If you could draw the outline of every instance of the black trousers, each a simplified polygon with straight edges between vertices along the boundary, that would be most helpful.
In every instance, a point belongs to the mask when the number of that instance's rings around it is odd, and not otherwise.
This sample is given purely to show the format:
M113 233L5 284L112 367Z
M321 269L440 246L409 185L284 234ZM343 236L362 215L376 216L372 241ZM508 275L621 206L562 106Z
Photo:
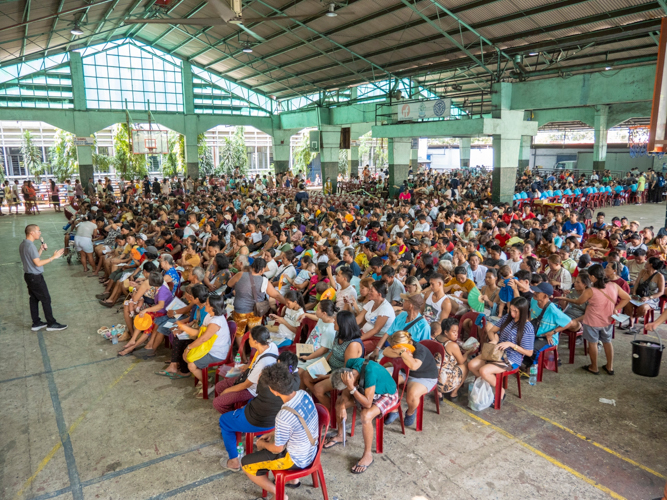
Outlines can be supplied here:
M183 354L188 345L192 343L195 340L182 340L175 337L172 344L172 350L171 361L172 363L176 362L179 366L178 370L182 373L189 373L188 364L183 358Z
M30 308L33 325L37 325L40 321L38 304L41 302L46 320L48 326L50 326L56 323L56 321L52 314L51 299L46 283L42 274L38 274L24 273L24 279L28 288L30 300Z

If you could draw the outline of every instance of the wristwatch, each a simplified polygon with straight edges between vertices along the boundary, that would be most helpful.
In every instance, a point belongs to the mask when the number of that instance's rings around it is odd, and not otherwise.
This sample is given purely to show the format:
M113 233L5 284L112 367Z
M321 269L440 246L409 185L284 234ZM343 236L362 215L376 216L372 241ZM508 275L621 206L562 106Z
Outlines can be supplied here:
M357 390L356 386L355 389L354 387L351 391L350 389L350 395L353 395Z

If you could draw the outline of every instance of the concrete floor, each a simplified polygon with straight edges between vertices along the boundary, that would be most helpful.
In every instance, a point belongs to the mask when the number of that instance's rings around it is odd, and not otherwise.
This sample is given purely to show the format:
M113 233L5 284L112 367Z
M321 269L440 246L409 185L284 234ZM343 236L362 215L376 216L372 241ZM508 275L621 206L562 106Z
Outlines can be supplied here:
M28 297L17 251L26 223L39 223L51 251L62 244L64 216L50 212L36 217L0 217L0 303L5 305L0 316L0 394L4 403L0 407L0 498L49 499L144 499L189 498L251 499L260 493L243 475L224 472L217 462L225 454L218 431L217 414L209 402L193 399L191 380L170 381L153 373L163 367L164 355L151 362L116 357L117 347L95 334L99 326L113 324L121 319L114 311L99 306L93 296L101 290L97 280L82 276L81 267L61 260L47 266L45 275L52 295L56 319L70 325L66 331L31 333ZM522 383L523 398L518 400L515 380L510 382L509 393L501 411L488 410L475 414L467 410L465 395L455 404L444 402L439 416L435 414L432 398L427 399L423 434L409 428L403 436L397 423L386 429L385 451L363 477L352 476L349 470L361 453L361 435L359 431L346 448L338 447L324 454L323 461L331 500L383 498L414 500L441 498L469 499L507 498L582 499L624 498L642 500L658 497L667 478L667 366L657 379L642 378L631 373L630 337L620 334L616 337L616 376L591 376L578 369L587 362L579 346L574 365L564 364L558 374L546 372L544 382L534 387ZM662 225L664 205L609 209L605 211L655 221L656 229ZM306 486L289 493L292 499L321 499L321 493ZM598 402L600 397L616 400L616 407ZM561 355L567 355L567 345L561 346Z

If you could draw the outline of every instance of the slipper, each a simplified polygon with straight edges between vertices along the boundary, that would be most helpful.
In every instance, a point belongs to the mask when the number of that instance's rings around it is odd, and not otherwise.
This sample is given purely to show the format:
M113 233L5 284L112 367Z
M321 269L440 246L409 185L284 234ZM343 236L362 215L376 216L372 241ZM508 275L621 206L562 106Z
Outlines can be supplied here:
M603 368L608 374L613 376L614 374L614 370L610 370L605 366L607 365L603 366Z
M594 375L599 375L599 371L594 371L590 370L590 365L585 365L587 366L582 366L581 369L588 372Z
M374 462L374 458L371 463L367 465L362 465L358 463L351 469L351 472L354 474L361 474L365 472ZM356 468L363 468L363 470L359 471L355 471Z
M176 374L172 374L171 378L174 379L183 379L188 378L192 375L191 374L185 375L183 375L179 373L174 373Z
M299 482L295 484L287 483L285 485L286 489L287 488L295 489L300 487L301 486L301 482L299 480Z
M332 448L338 445L342 445L344 443L341 441L336 441L332 439L328 440L323 446L323 449L327 450ZM330 444L330 446L328 446L326 445Z
M223 469L229 470L233 472L240 472L241 470L241 468L235 468L229 467L227 466L227 462L228 460L223 457L224 458L221 458L219 463Z
M154 372L154 374L167 377L172 379L175 374L171 372L169 372L165 370L160 370L162 371L158 371Z
M99 303L104 306L108 308L112 308L115 304L116 303L109 303L104 300L99 300Z

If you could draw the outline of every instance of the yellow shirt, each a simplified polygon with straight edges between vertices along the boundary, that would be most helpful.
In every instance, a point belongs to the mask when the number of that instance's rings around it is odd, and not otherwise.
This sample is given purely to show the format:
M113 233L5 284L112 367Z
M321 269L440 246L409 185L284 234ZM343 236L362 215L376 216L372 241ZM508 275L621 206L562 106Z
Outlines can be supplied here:
M452 287L448 292L451 293L458 291L463 291L468 293L475 287L475 283L472 280L468 279L463 283L461 283L454 277L448 282L443 286L448 287Z
M363 253L361 253L355 257L355 262L360 266L361 270L365 270L367 266L368 268L369 262L367 256Z

